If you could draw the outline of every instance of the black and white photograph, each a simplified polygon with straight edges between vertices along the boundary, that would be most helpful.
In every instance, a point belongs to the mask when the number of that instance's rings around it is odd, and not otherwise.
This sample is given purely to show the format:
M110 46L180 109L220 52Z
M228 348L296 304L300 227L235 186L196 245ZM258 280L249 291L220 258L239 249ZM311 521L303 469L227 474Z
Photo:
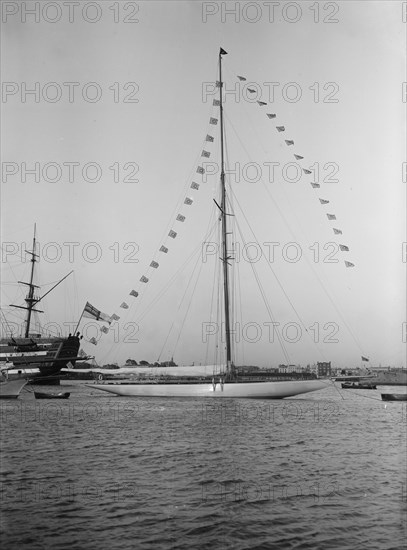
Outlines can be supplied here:
M407 311L406 288L407 242L407 2L398 0L275 1L123 0L1 0L1 131L0 474L1 492L0 541L4 549L17 550L405 550L407 534Z

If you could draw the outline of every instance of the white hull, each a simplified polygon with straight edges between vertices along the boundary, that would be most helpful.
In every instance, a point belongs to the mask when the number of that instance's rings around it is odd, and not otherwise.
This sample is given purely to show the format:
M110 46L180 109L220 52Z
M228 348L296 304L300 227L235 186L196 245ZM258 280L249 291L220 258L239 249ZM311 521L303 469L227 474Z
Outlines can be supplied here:
M246 383L248 382L216 384L208 383L173 384L157 383L143 384L138 383L88 384L89 387L122 396L131 397L200 397L223 398L247 398L270 399L280 399L318 390L325 388L327 385L327 381L317 380L303 380L297 381L258 382Z
M18 398L21 391L26 384L27 380L21 378L17 380L11 380L0 383L0 399L13 399Z

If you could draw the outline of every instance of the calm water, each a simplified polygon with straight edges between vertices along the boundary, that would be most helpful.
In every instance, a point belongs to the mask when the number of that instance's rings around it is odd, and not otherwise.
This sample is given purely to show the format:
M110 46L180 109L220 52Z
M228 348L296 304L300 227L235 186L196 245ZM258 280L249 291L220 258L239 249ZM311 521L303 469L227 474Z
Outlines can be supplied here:
M376 391L338 391L333 387L294 399L279 401L167 399L128 399L105 395L91 388L79 385L61 388L72 393L68 401L35 401L31 393L24 393L17 403L1 401L1 471L2 493L1 540L5 549L37 549L231 549L406 549L406 403L382 403L379 392L404 392L407 388L383 387Z

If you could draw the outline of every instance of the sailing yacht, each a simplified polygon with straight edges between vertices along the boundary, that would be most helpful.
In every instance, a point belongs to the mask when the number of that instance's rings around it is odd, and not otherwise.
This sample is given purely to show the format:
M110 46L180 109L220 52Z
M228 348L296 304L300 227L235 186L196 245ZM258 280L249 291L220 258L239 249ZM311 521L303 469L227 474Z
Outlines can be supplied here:
M224 340L226 347L226 363L219 368L215 366L197 367L193 366L173 367L166 368L162 367L143 368L143 373L137 380L129 382L97 383L90 386L95 389L121 396L132 397L142 396L163 397L191 397L275 399L289 397L322 389L327 386L327 382L319 379L271 380L265 376L244 376L237 371L233 362L231 309L230 304L230 256L228 252L228 223L227 219L229 215L225 179L224 136L222 88L222 56L227 53L221 48L219 54L219 99L216 104L220 107L220 160L221 164L220 185L220 204L214 201L219 211L219 218L221 225L221 250L223 299L224 331Z

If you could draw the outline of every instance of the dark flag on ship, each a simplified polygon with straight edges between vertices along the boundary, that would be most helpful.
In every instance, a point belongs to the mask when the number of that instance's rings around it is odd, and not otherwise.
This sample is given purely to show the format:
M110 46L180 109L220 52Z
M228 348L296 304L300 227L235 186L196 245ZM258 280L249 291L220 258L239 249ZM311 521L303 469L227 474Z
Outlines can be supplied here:
M361 356L361 360L364 361L368 362L369 360L369 359L363 356Z

